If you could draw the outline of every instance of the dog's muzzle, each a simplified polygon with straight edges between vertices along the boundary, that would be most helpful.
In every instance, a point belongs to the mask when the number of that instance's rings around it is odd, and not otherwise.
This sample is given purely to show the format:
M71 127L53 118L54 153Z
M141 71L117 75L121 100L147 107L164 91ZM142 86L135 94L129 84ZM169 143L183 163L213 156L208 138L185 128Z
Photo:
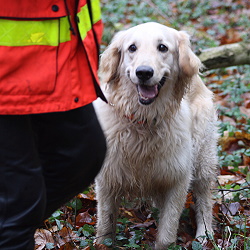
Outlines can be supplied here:
M154 69L149 66L141 65L143 66L139 66L136 70L136 75L140 81L138 85L137 84L137 89L139 98L139 102L144 105L148 105L152 103L157 97L161 88L164 84L166 80L166 77L162 77L162 78L159 83L153 85L149 85L149 80L153 77L154 73Z

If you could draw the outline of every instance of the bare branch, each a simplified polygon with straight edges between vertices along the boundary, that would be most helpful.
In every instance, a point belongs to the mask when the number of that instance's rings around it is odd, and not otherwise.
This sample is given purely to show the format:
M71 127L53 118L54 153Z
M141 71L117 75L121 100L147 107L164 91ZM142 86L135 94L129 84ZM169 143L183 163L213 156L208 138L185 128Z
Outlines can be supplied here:
M247 189L250 190L250 186L248 186L238 189L234 190L230 189L211 189L214 190L222 192L235 192L242 191Z

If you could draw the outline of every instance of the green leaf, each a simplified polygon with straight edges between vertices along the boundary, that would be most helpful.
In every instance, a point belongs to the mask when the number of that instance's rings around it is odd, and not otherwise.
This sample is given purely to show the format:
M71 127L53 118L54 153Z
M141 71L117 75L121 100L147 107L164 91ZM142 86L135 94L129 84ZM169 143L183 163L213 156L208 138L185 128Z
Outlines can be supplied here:
M76 198L66 204L69 208L70 207L75 210L80 210L82 207L82 203L80 199Z
M172 245L168 247L168 250L182 250L182 247L177 245Z
M247 149L244 153L245 155L249 157L250 155L250 149Z
M82 240L80 243L80 247L84 247L88 246L88 242L86 240Z
M104 240L103 243L105 245L109 247L112 246L112 239L110 238L108 238Z
M54 244L55 243L46 243L46 245L45 245L47 249L53 249L55 247Z
M55 211L51 216L51 217L58 218L62 215L60 214L63 214L63 212L59 210Z
M64 213L62 211L58 210L54 212L51 216L50 218L49 216L49 219L50 223L56 222L55 221L56 219L60 219L60 216Z
M123 246L125 246L131 248L140 248L140 246L135 243L130 243Z
M82 232L86 238L87 237L88 237L94 234L95 230L93 226L86 224L82 227Z
M235 185L233 189L236 190L240 189L241 188L240 185Z
M117 235L116 238L116 240L120 241L125 240L127 240L127 237L121 235Z
M56 219L55 220L55 221L59 230L63 229L62 228L62 226L60 220Z
M198 241L193 241L192 244L192 249L195 250L202 250L203 248L201 244L202 243L196 242Z
M246 179L247 182L250 182L250 172L247 172Z

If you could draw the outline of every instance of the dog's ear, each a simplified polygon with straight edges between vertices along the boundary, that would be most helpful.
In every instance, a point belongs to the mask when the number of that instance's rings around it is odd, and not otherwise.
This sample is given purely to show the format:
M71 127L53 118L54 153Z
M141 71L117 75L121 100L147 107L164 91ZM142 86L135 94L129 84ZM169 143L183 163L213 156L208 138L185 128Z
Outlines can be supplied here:
M183 97L191 82L192 77L197 74L199 73L199 69L200 69L202 65L200 60L199 59L192 51L190 47L190 43L189 36L186 32L182 31L178 31L178 57L179 69L178 80L174 90L175 99L176 99L179 104Z
M194 75L199 73L199 70L202 66L200 59L194 54L190 47L190 43L189 36L186 32L182 31L180 31L179 34L179 66L182 73L183 74L187 77L191 77Z
M100 74L101 78L104 83L108 83L113 82L117 77L118 79L119 70L118 70L120 63L122 55L121 48L122 50L123 39L124 35L124 31L120 31L115 35L110 44L106 49L101 56L100 61Z

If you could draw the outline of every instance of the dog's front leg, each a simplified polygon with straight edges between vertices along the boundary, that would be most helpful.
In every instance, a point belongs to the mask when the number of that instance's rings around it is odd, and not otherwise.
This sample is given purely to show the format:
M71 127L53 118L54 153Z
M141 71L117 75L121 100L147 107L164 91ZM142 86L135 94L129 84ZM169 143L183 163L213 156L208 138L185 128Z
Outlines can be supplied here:
M97 205L97 226L96 243L101 244L105 239L110 238L112 239L113 245L115 241L116 224L118 211L118 206L119 202L115 197L110 190L105 187L98 184L98 181L96 184L96 192L98 204Z
M158 233L156 241L155 250L166 250L168 246L176 242L177 233L179 222L180 217L185 203L189 185L189 180L177 184L171 187L164 195L160 194L158 202L155 202L160 209L160 216L159 220Z

